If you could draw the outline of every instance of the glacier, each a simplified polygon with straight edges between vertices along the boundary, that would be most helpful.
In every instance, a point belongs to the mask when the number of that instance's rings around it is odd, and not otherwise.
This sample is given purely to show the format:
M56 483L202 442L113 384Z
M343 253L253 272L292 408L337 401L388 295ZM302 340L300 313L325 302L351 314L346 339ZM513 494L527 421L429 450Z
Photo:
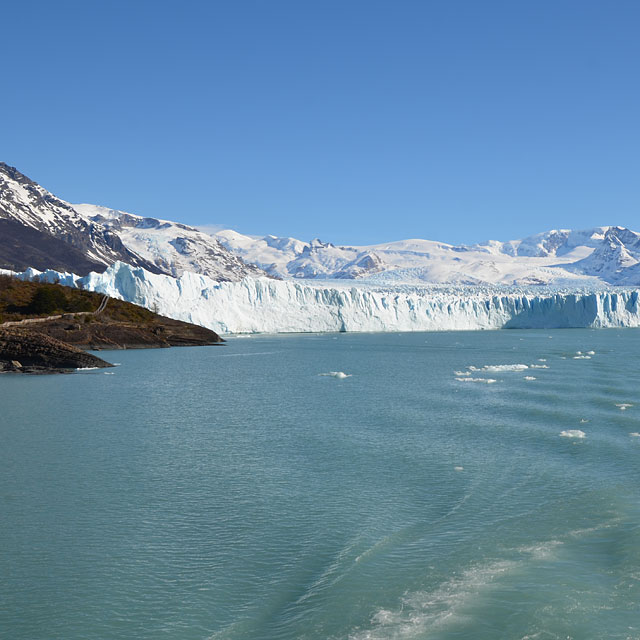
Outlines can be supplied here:
M296 280L275 280L268 278L246 278L237 282L218 282L204 275L185 272L178 278L149 272L117 261L103 273L93 272L84 277L50 270L43 273L31 268L17 276L26 279L36 279L91 290L140 305L166 316L204 326L222 334L333 332L391 332L499 329L503 328L640 327L639 291L635 289L614 289L595 291L538 291L440 287L392 286L384 287L343 282L322 283Z

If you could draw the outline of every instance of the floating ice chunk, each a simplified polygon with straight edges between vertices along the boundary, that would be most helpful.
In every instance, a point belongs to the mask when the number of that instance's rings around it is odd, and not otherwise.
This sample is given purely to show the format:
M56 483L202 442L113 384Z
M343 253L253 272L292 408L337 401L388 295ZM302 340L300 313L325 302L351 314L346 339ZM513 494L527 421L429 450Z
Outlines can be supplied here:
M577 350L576 355L582 355L582 351L578 351Z
M541 362L545 362L548 360L545 358L538 358L538 361Z
M487 378L482 378L462 377L458 377L454 380L462 382L474 382L490 384L497 382L497 379Z
M633 404L629 403L616 403L616 405L621 411L625 411L626 409L631 407L634 406Z
M329 371L331 372L318 374L320 376L328 376L333 377L339 379L344 379L352 376L352 374L347 374L341 371Z
M586 351L587 355L595 355L595 351L591 350L587 352Z
M588 423L589 421L588 419L584 419L584 418L579 421L582 423Z
M584 432L580 430L565 430L558 434L562 437L573 438L585 438L586 436L585 432Z
M530 366L529 364L529 368L534 369L547 369L551 368L547 365L542 364L544 365L531 364Z
M468 367L469 371L482 372L514 372L526 370L530 367L525 364L506 364L504 365L485 365L479 368L472 366Z
M591 359L591 356L587 355L577 355L572 357L574 358L572 359Z
M456 466L455 465L454 470L460 472L458 471L463 471L464 469L464 467L462 466Z
M532 376L524 376L524 380L531 381L536 380L536 378Z
M640 433L636 432L631 432L628 434L632 437L640 437Z
M467 376L471 376L471 372L467 371L454 371L454 374L457 376L462 377Z

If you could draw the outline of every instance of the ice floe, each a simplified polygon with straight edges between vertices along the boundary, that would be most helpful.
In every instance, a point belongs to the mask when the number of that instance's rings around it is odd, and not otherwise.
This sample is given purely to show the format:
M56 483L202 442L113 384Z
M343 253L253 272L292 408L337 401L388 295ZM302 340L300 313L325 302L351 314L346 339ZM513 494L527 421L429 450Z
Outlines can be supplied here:
M329 371L331 372L317 374L320 376L326 376L333 377L339 379L344 379L350 377L352 377L352 374L347 374L341 371Z
M586 436L585 432L584 432L580 430L563 430L559 435L563 437L572 438L585 438Z
M482 383L491 384L497 382L497 379L487 378L483 378L463 377L456 377L455 380L462 382L469 382Z
M501 372L514 372L526 370L530 367L525 364L505 364L503 365L485 365L481 367L477 367L471 366L468 367L469 371L476 372L490 372L494 373Z
M631 407L634 406L633 404L629 403L616 403L615 406L619 408L621 411L625 411L626 409Z

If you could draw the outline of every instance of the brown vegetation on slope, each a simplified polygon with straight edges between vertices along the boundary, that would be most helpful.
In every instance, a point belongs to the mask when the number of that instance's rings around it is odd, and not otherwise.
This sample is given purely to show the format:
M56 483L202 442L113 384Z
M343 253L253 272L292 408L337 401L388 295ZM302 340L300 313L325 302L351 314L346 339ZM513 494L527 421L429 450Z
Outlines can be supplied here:
M27 371L27 367L11 366L11 360L26 365L19 357L28 358L28 353L41 347L40 339L52 339L59 349L60 344L95 350L181 346L202 346L219 344L225 342L215 332L199 326L163 317L137 305L109 298L103 305L104 295L54 284L27 282L7 276L0 276L0 324L0 332L4 347L0 354L0 371ZM90 365L80 364L73 367L50 364L54 370L84 366L108 366L104 365ZM54 343L47 343L42 349L51 348ZM46 369L46 358L40 364ZM94 357L79 351L83 356ZM52 355L51 364L56 359Z

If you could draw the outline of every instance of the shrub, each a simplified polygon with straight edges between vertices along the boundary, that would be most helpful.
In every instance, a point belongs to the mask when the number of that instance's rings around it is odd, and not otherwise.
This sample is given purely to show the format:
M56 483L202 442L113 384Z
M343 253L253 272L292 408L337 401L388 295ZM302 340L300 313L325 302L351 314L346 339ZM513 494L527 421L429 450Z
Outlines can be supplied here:
M35 291L28 308L29 312L38 315L43 315L52 314L57 311L62 312L66 311L67 303L67 299L62 288L52 285L42 285Z

